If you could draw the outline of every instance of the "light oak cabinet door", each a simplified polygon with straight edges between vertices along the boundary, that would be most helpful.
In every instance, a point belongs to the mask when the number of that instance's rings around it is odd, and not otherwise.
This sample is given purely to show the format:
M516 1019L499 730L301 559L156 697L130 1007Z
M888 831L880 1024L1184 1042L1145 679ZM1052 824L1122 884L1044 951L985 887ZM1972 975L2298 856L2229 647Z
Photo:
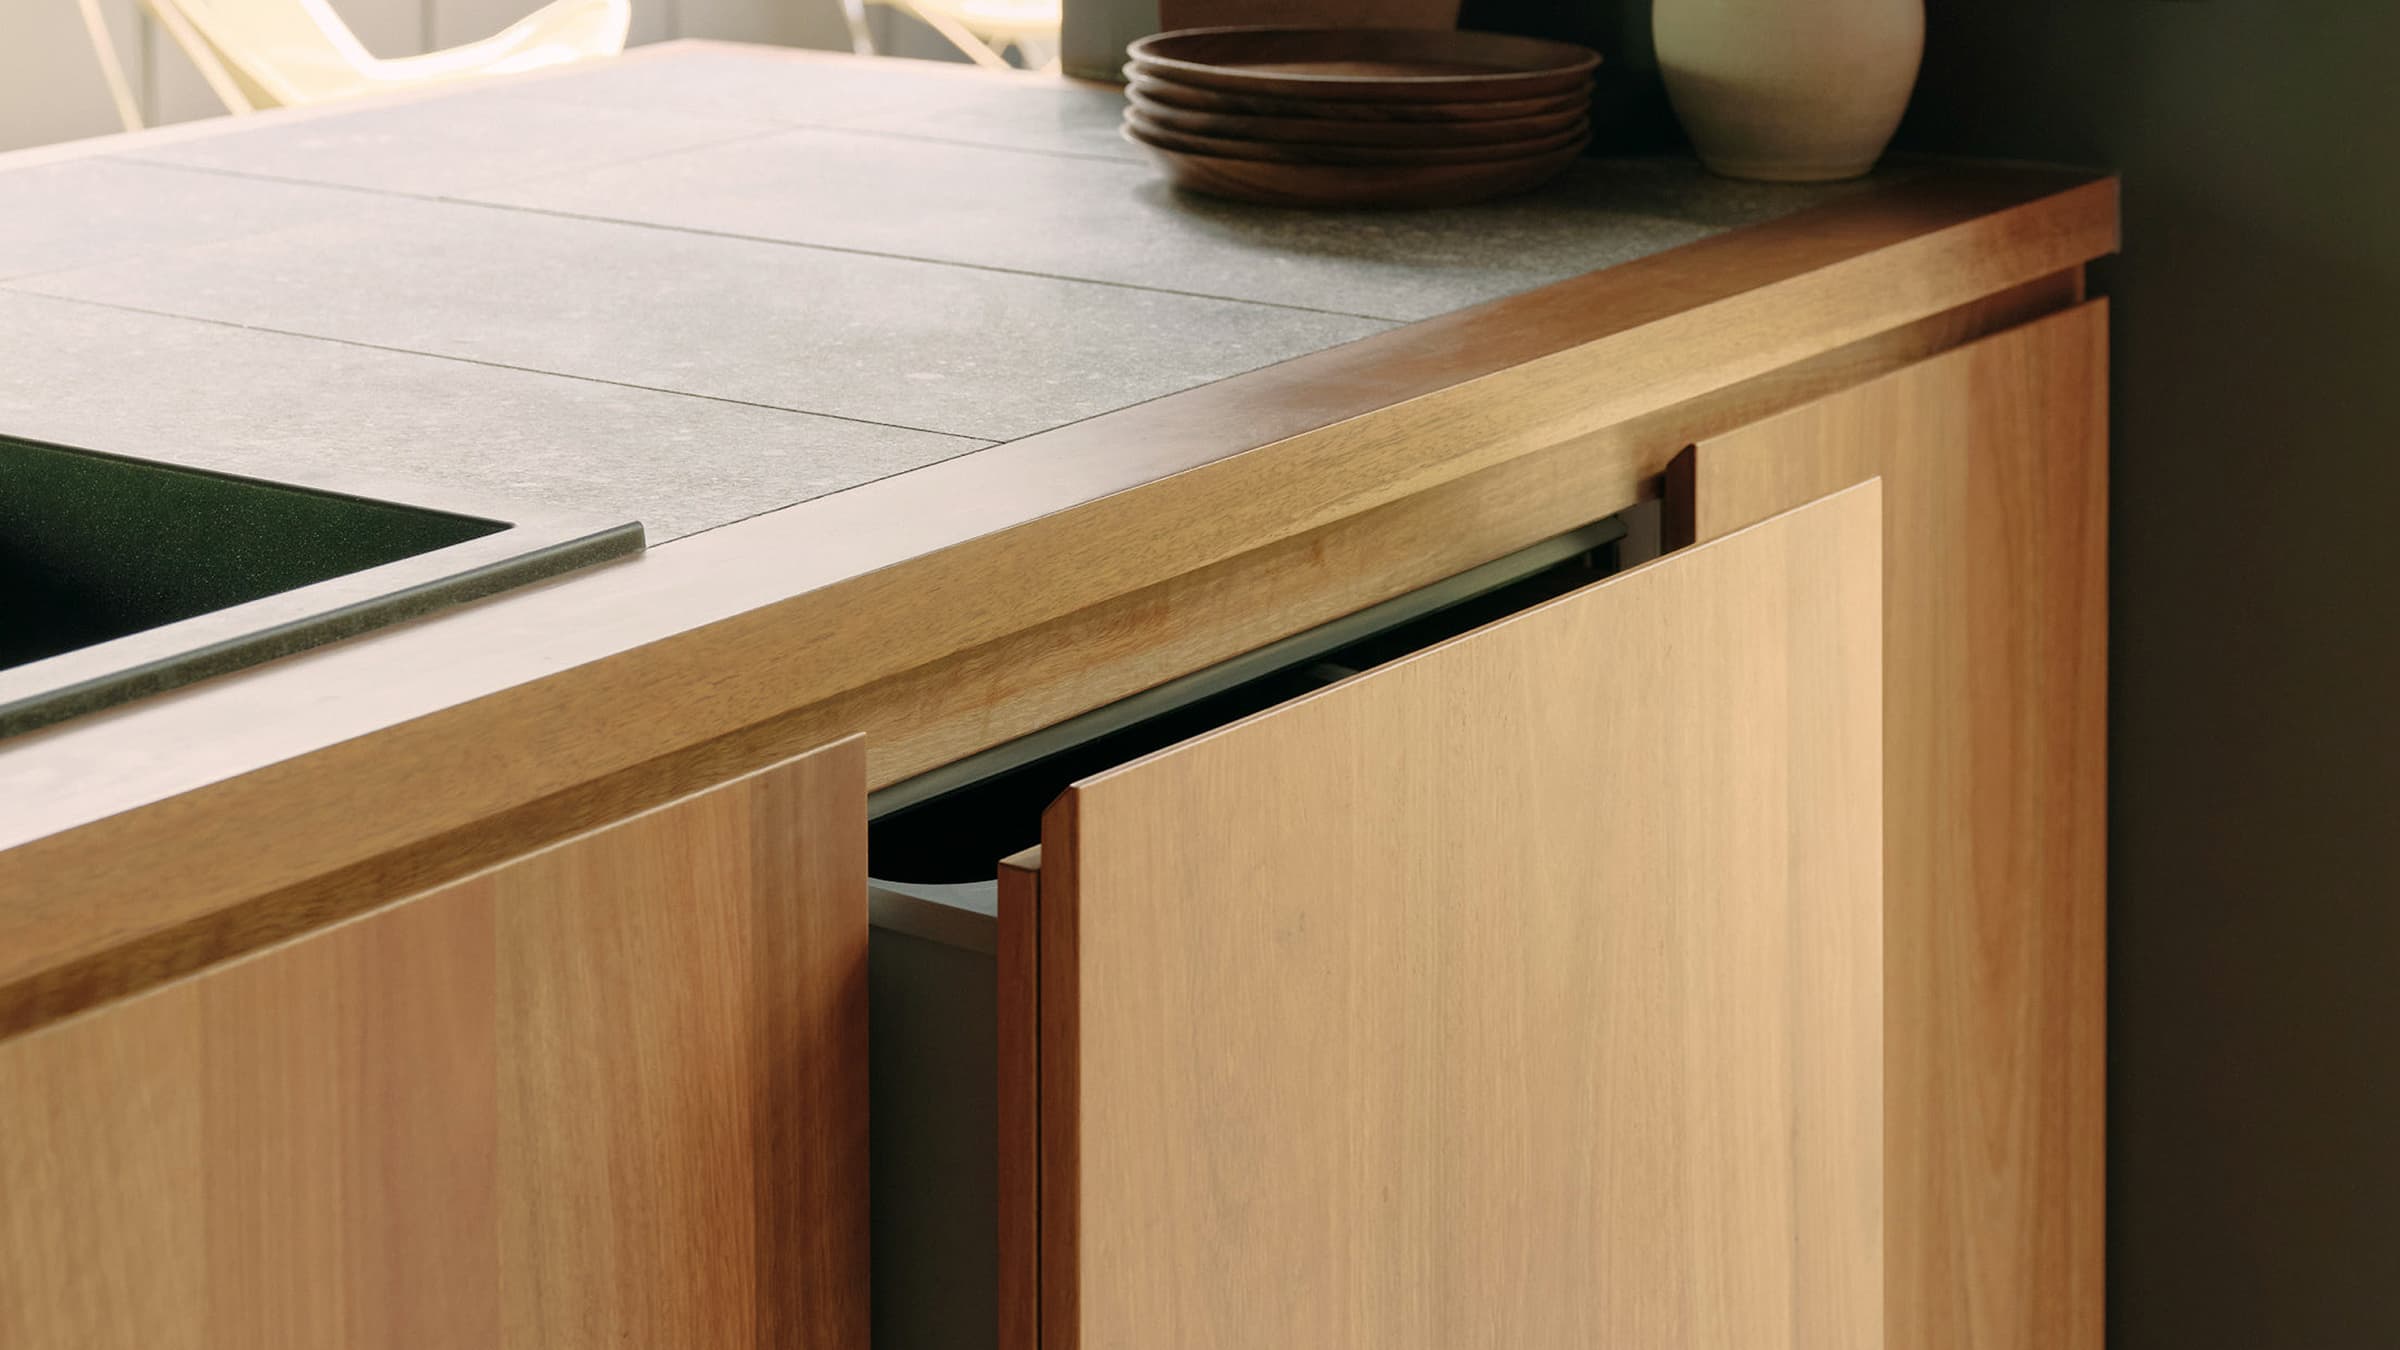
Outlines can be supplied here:
M562 843L294 942L0 1045L0 1344L12 1349L457 1350L610 1346L852 1349L866 1344L864 760L855 738Z
M2007 331L1697 446L1681 467L1691 531L1704 541L1856 482L1879 478L1884 496L1885 601L1887 1334L1892 1344L1934 1350L2098 1350L2103 1341L2107 538L2107 303L2095 301Z
M1001 914L1003 1344L1052 1350L1403 1350L1882 1346L1880 489L1871 483L1604 582L1074 787L1045 814L1042 849L1003 868Z

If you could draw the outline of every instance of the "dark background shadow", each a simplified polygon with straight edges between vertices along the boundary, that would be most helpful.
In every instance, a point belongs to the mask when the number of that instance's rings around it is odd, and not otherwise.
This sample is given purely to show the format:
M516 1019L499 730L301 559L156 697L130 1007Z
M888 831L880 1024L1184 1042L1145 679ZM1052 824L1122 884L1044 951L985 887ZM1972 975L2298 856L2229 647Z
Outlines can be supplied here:
M2109 1341L2118 1350L2400 1346L2400 74L2400 6L2385 0L1934 0L1925 72L1901 142L1920 148L2106 164L2124 174L2124 254L2105 275L2114 303Z

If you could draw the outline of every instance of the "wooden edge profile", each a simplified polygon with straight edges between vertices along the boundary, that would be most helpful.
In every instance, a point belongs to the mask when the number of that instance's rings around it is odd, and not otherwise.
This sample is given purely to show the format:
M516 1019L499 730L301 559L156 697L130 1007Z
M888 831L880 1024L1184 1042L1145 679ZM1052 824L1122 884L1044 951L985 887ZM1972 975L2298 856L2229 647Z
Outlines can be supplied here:
M858 1343L870 1324L869 1059L868 922L862 901L867 881L866 738L852 734L749 776L753 945L749 975L755 1027L749 1068L754 1146L753 1249L755 1332L758 1345ZM696 997L685 988L667 993L668 1000ZM697 794L682 800L697 806L714 798Z
M1040 1243L1038 1316L1043 1350L1073 1350L1079 1339L1081 1172L1079 1093L1079 959L1076 916L1081 835L1078 791L1071 787L1044 811L1042 826L1044 871L1038 927L1038 962L1044 975L1039 1006L1040 1063L1038 1067Z
M1671 551L1691 546L1698 539L1695 494L1697 463L1697 445L1686 444L1670 461L1662 477L1661 494L1662 550Z
M1038 845L998 863L997 1038L998 1350L1037 1350L1039 1344L1040 1252L1039 969L1038 929L1042 882L1042 850Z

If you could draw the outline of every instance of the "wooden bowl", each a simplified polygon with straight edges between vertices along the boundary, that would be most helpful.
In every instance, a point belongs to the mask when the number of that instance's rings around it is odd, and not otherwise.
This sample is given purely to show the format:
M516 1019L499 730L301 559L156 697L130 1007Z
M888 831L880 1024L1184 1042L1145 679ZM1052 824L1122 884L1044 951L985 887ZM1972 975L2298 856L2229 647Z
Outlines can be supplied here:
M1586 86L1600 59L1595 51L1572 44L1508 35L1435 29L1243 27L1181 30L1141 38L1127 48L1134 72L1187 85L1245 94L1345 101L1454 103L1553 96Z
M1232 139L1321 145L1430 146L1484 145L1535 140L1577 127L1586 121L1586 108L1578 102L1558 112L1538 116L1458 122L1366 122L1336 118L1247 116L1195 111L1160 101L1136 86L1127 88L1128 103L1149 122L1172 132Z
M1582 141L1544 154L1460 164L1375 165L1306 165L1197 155L1140 140L1127 130L1124 134L1150 154L1176 188L1216 197L1275 206L1334 208L1399 208L1461 205L1528 191L1549 181L1575 163L1584 147Z
M1183 152L1222 158L1298 164L1343 165L1415 165L1475 163L1540 155L1589 140L1589 124L1581 119L1550 135L1513 142L1458 146L1375 146L1258 141L1188 134L1164 127L1145 116L1138 108L1128 107L1123 117L1126 130L1137 142Z
M1137 89L1153 101L1192 111L1236 115L1402 123L1439 123L1513 119L1585 110L1591 103L1589 82L1564 93L1530 98L1465 102L1368 102L1252 95L1186 85L1155 75L1139 73L1130 62L1122 68L1130 89Z

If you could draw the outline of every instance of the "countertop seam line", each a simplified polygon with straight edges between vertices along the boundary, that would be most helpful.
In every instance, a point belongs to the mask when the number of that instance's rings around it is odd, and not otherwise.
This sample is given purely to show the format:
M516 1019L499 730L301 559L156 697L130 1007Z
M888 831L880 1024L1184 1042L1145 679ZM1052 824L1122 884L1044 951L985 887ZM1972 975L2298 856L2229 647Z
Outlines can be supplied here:
M1393 316L1229 296L1213 293L941 258L923 255L783 239L726 230L634 220L555 208L469 198L440 197L423 199L449 204L519 212L536 215L853 256L877 258L972 271L1203 300L1222 304L1404 325L1414 320Z
M448 195L358 183L309 178L213 164L191 163L155 158L137 152L100 157L110 162L174 171L277 183L284 185L422 201L466 201ZM679 144L622 157L614 157L508 179L509 185L540 182L592 171L621 168L672 155L706 149L712 150L746 141L790 133L792 126L758 121L738 132Z
M271 326L253 324L45 291L18 284L18 279L0 280L0 291L68 303L292 338L457 363L703 401L980 443L978 449L1001 443L986 435L925 427L658 386L559 371L449 353L434 352Z
M846 255L889 259L929 265L1205 300L1227 304L1396 324L1414 322L1405 317L1229 296L1212 293L904 253L777 238L734 231L670 224L464 196L410 192L208 166L178 164L132 156L113 156L120 162L157 168L351 192L429 203L504 211ZM786 132L797 128L783 127L709 143L713 147ZM613 168L677 153L665 151L588 168ZM50 274L38 272L0 279L4 283ZM1099 156L1077 156L1098 162L1121 164L1127 162ZM887 133L898 139L933 140ZM854 128L811 128L851 132ZM81 265L59 271L84 270Z
M100 157L109 162L182 173L232 178L323 190L411 200L429 200L424 194L354 183L345 183L212 165L192 164L149 158L139 154L120 154Z
M1144 161L1126 156L1016 144L1006 144L890 128L832 123L791 123L780 129L823 131L990 151L1001 154L1026 155L1139 167Z
M702 527L649 546L649 550L653 551L782 511L790 510L878 484L899 476L937 467L960 457L995 448L1006 442L960 438L972 442L946 458L889 470L808 498L760 508L744 515Z

